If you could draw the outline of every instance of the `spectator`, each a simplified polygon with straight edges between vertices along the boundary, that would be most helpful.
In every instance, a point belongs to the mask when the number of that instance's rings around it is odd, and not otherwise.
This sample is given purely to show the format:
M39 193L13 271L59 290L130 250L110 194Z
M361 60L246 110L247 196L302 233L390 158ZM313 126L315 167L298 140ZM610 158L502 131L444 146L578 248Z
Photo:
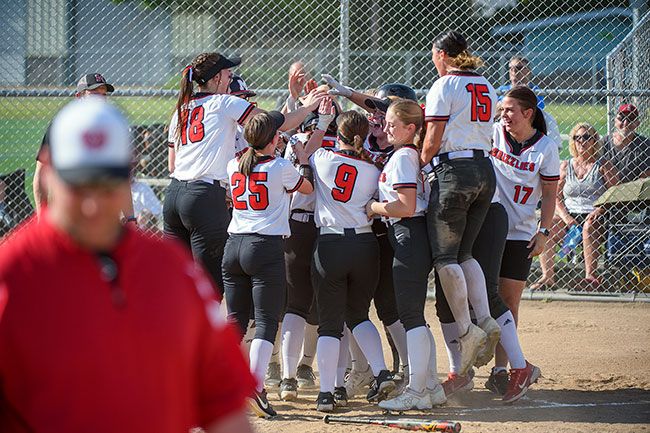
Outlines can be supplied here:
M159 232L159 224L162 218L162 204L150 186L145 182L137 180L132 176L131 186L131 190L133 202L134 214L137 220L138 226L143 229L154 232Z
M498 98L500 102L503 98L504 93L512 88L520 85L527 86L537 93L541 89L536 85L531 82L532 72L530 68L530 63L528 59L520 55L516 55L511 58L509 62L509 74L510 84L500 86L497 90L500 96ZM536 95L538 103L537 104L538 108L545 109L544 96Z
M51 130L52 163L43 168L53 198L39 220L34 219L10 238L0 251L0 432L9 433L29 431L84 432L186 432L197 425L209 432L253 432L244 411L247 397L252 393L255 384L239 347L237 334L222 317L208 277L194 262L185 249L162 239L152 239L118 221L123 202L130 196L129 177L132 154L127 121L118 110L96 97L70 103L55 117Z
M629 104L620 105L614 124L615 128L614 132L604 138L604 158L612 162L618 172L621 182L623 183L632 181L650 176L650 139L637 133L636 129L640 126L639 112L636 106Z
M602 143L594 127L587 123L579 123L571 129L569 140L570 159L561 163L555 218L549 241L550 245L540 256L542 275L539 280L532 285L531 289L542 289L554 285L553 257L556 249L552 247L561 242L567 230L573 226L582 226L583 251L585 262L585 277L581 282L581 286L595 289L600 284L596 273L599 256L599 248L603 240L604 209L594 206L594 202L610 187L619 182L616 170L611 162L602 157Z

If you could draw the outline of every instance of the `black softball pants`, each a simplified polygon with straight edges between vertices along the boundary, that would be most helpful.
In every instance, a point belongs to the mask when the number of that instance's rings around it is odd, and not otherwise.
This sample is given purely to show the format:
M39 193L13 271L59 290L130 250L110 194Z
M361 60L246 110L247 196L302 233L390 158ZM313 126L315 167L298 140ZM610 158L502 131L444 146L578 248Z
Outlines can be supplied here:
M385 224L379 220L374 220L372 228L377 238L379 249L379 277L377 287L374 294L373 300L379 320L386 326L390 326L399 319L398 309L396 299L396 293L393 282L393 247L388 237L388 232Z
M427 240L427 224L424 216L405 218L389 226L389 238L394 251L393 268L393 279L399 317L406 331L425 325L424 309L427 295L428 277L432 264L430 248Z
M315 224L313 214L309 213L299 213L295 215L305 221L289 220L291 232L291 236L284 241L284 257L286 270L287 288L287 307L286 312L300 316L312 324L316 324L312 317L316 314L310 314L314 299L314 291L311 276L311 265L316 239L318 235L318 230Z
M474 243L472 254L479 264L485 276L490 312L492 317L496 319L509 310L502 300L498 292L501 266L508 229L508 216L504 207L499 203L491 203L483 224ZM455 321L436 273L436 311L441 323L451 323Z
M223 295L223 283L221 267L225 243L228 236L227 229L230 218L226 205L225 196L225 189L217 182L210 184L202 181L190 182L173 179L166 190L163 206L164 232L166 237L179 240L190 248L195 259L203 265L212 279L219 294Z
M282 236L273 236L253 234L231 234L226 243L223 261L223 278L229 319L237 323L243 335L245 334L251 314L251 303L253 307L253 312L256 326L254 338L261 339L274 343L278 325L284 311L286 296L286 280L285 273Z
M319 324L318 335L341 339L344 323L351 331L360 323L369 320L368 311L377 284L379 267L379 251L376 236L372 233L356 234L353 229L346 229L346 235L328 234L318 236L312 263L312 272L314 288L316 293Z

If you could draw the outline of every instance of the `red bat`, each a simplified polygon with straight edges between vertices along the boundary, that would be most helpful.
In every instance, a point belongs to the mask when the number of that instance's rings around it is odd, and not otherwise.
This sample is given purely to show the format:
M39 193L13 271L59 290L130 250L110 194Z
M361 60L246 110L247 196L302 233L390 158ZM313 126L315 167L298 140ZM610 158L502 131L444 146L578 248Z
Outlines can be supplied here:
M370 424L373 425L381 425L389 427L400 428L405 430L450 433L458 433L462 430L460 422L441 420L411 419L395 418L397 419L377 418L351 417L343 417L326 415L323 420L326 423Z

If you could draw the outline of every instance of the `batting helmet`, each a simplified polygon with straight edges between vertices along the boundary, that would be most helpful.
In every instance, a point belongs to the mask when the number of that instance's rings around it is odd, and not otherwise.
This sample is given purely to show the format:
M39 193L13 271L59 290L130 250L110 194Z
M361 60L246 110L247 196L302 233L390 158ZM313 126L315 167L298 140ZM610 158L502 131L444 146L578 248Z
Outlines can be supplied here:
M388 83L390 84L385 84L378 88L375 97L381 99L385 99L393 97L408 99L412 100L417 102L416 92L410 87L403 84L395 83Z

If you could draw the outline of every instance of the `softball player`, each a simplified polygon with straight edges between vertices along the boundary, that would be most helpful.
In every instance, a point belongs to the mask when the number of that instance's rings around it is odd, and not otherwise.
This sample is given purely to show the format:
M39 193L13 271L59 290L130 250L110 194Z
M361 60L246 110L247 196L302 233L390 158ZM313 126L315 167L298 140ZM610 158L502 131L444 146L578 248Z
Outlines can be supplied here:
M263 112L245 100L228 94L232 68L240 63L240 58L229 59L217 53L204 53L199 55L183 71L176 109L169 128L169 164L172 180L166 191L163 207L164 231L166 236L179 239L191 249L195 258L203 263L220 292L223 286L221 271L223 250L227 236L227 225L230 217L226 206L225 191L220 182L227 183L227 164L235 155L235 138L238 125L245 125L251 116ZM317 107L321 96L314 94L307 105L286 116L282 130L297 126L309 112ZM193 82L197 82L199 92L193 93Z
M279 129L284 122L284 116L278 112L257 114L244 128L244 137L251 147L239 158L233 159L226 165L233 204L233 214L228 230L229 236L224 250L223 271L225 294L230 317L240 326L243 335L247 329L252 303L254 309L255 335L250 348L250 363L252 372L257 379L257 393L250 403L254 413L261 417L269 417L277 415L268 402L263 385L280 319L285 303L286 286L283 250L283 237L290 234L288 218L290 194L295 191L307 194L313 191L312 183L298 172L288 160L274 157L279 137ZM296 157L303 165L303 173L310 173L306 155L298 152Z
M350 329L369 362L376 380L367 396L369 401L381 400L396 387L390 373L386 368L378 332L368 317L369 306L377 283L379 259L377 241L365 212L365 204L376 194L379 171L373 164L362 158L363 142L368 133L368 122L364 116L353 110L340 115L337 121L339 150L317 149L309 159L314 172L316 190L315 219L319 230L312 266L319 318L319 337L317 345L317 358L320 374L320 388L316 408L320 411L332 411L336 400L344 404L348 401L341 370L336 368L347 360L347 350L340 350L344 324ZM306 153L312 152L314 148L310 147Z
M369 215L377 214L384 217L388 225L388 237L394 250L393 277L400 319L405 328L408 348L409 383L402 394L392 399L379 402L380 407L391 410L429 409L446 401L445 393L437 378L435 343L424 317L428 278L432 263L429 245L420 241L427 238L427 228L425 214L429 192L420 173L419 151L416 145L424 121L421 107L415 101L399 100L391 104L386 114L385 130L391 143L396 149L387 162L379 178L379 201L368 202L367 209Z
M283 367L279 393L282 400L296 400L298 393L298 382L297 377L299 356L308 323L317 324L317 315L313 313L314 293L311 280L311 259L318 231L314 221L315 195L296 192L292 193L289 223L292 235L284 241L284 255L287 280L287 308L282 323L282 355ZM319 107L318 115L310 115L301 126L302 132L293 136L290 142L307 143L307 147L318 146L332 150L336 144L336 128L330 128L334 115L332 102L328 99L322 101ZM293 145L288 145L285 154L286 159L298 163Z
M460 374L465 376L488 341L488 351L492 352L498 341L500 332L497 324L490 316L484 275L479 265L472 256L472 247L489 207L495 188L495 174L488 156L490 145L496 94L491 84L474 70L482 64L480 58L470 55L465 37L456 32L448 32L437 37L433 43L432 58L440 77L432 86L426 98L425 120L429 122L421 155L421 163L434 171L427 217L428 230L434 266L438 273L446 296L459 328L461 351ZM470 319L468 300L472 304L479 326L473 325Z

